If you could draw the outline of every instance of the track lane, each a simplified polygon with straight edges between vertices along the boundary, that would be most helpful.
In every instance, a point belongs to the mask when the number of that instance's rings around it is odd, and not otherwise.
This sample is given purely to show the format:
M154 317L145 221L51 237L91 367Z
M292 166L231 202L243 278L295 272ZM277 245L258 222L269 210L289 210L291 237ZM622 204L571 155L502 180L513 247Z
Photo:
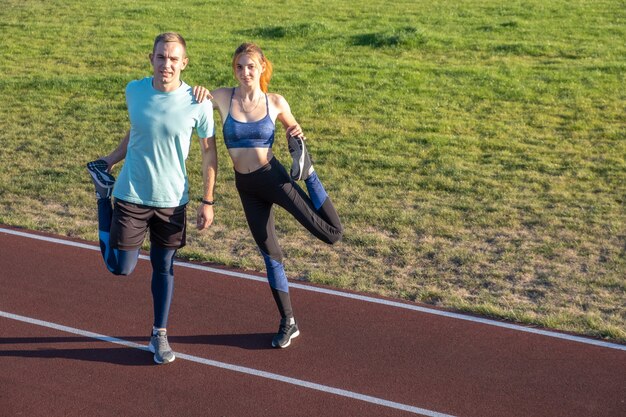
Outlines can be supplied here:
M346 390L424 409L458 416L615 415L624 409L624 352L469 322L345 298L296 289L291 290L304 334L288 349L279 351L266 348L276 327L274 306L266 284L177 266L175 295L169 327L171 343L175 351ZM132 277L113 277L106 272L96 251L0 233L0 282L6 290L0 297L1 310L144 343L151 321L151 302L149 296L149 262L141 261ZM345 414L329 413L322 405L335 395L315 393L303 388L290 387L298 398L318 397L315 403L306 407L322 413L306 415L411 415L349 399ZM0 361L34 362L32 357L0 356ZM131 365L115 364L123 373ZM285 410L283 415L296 415L293 410ZM171 368L147 366L149 374L157 368ZM202 367L197 373L212 372ZM284 384L264 381L259 384ZM356 406L360 414L353 414Z

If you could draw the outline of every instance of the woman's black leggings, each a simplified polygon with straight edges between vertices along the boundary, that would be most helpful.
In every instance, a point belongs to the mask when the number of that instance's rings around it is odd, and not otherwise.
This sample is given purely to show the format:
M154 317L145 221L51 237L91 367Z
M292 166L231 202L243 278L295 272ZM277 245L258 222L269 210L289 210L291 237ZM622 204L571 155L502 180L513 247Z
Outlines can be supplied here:
M282 317L293 317L288 294L288 284L282 263L283 253L277 239L272 205L277 204L286 210L300 223L316 237L326 243L333 244L341 240L343 229L338 214L315 172L305 181L309 194L305 193L290 177L285 169L275 157L268 164L251 173L243 174L235 171L236 186L240 196L248 224L254 239L262 253L267 267L268 280Z

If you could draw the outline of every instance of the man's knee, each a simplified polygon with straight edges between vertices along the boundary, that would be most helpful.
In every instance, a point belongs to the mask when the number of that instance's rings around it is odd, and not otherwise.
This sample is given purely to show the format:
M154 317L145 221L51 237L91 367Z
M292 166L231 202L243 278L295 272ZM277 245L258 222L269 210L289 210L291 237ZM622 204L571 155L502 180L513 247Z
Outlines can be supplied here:
M136 266L139 254L139 249L134 250L116 250L117 265L113 268L108 269L115 275L127 276L131 274L134 270Z
M117 268L111 270L112 273L117 276L127 276L131 274L134 270L135 265L122 265Z

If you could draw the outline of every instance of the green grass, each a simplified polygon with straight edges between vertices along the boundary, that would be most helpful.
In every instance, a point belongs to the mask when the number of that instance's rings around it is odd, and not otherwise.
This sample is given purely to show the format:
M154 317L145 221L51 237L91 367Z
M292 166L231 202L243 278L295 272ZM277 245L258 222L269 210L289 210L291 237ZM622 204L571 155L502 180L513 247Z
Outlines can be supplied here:
M270 89L285 96L306 133L318 170L346 226L344 242L332 248L317 242L283 211L277 210L277 224L290 278L378 294L626 342L626 105L626 9L623 1L414 1L277 1L184 1L168 5L151 1L54 1L6 0L1 8L0 91L0 223L96 240L95 207L91 183L83 168L85 162L112 150L128 127L123 91L127 81L151 74L147 56L157 33L176 29L186 36L191 62L183 77L189 83L215 87L233 84L230 56L241 41L259 42L276 67ZM190 230L188 247L180 252L182 257L262 271L263 263L248 232L233 181L233 173L220 134L216 224L205 234ZM195 142L188 163L192 194L200 196L199 147ZM284 163L289 159L284 142L278 139L275 152Z

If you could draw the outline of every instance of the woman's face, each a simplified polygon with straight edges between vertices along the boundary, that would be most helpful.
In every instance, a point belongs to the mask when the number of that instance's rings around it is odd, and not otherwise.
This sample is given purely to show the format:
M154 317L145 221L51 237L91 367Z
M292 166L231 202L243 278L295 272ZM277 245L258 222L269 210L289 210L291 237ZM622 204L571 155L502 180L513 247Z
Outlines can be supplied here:
M252 87L260 85L260 80L261 74L265 67L254 57L243 53L236 61L234 71L237 79L242 86L247 86Z

